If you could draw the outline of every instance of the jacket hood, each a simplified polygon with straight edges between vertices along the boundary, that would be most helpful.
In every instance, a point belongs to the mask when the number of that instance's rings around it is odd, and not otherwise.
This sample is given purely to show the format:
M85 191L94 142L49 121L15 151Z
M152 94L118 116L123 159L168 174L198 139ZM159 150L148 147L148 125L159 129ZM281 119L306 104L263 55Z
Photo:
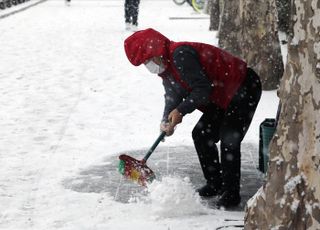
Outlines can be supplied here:
M162 56L164 60L168 60L167 58L168 48L170 44L170 40L166 37L157 31L153 29L149 28L150 29L141 30L136 32L127 38L124 42L125 53L126 53L128 59L133 65L138 66L142 64L146 61L153 57L157 57Z

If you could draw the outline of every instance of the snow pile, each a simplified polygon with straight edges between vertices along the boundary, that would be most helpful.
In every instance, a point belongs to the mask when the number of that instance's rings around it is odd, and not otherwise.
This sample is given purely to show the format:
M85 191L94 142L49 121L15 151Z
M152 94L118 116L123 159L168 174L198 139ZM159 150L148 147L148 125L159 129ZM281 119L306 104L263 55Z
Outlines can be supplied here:
M153 183L148 186L148 192L147 201L151 203L151 209L154 214L161 217L173 217L191 215L196 215L207 214L211 211L205 207L201 202L199 195L195 191L191 183L189 178L181 178L170 176L162 177L162 181L155 180Z
M303 180L306 181L306 179L304 175L302 174L289 179L289 180L285 185L284 187L285 193L293 193L296 188L298 185L299 184L303 182Z

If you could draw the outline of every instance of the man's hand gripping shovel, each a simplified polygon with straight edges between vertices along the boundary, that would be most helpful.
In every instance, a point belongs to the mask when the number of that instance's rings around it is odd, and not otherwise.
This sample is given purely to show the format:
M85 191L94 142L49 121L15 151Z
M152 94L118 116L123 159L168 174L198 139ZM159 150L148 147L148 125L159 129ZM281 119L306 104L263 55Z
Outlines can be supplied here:
M148 182L149 183L153 181L155 179L155 175L153 171L146 165L146 162L160 142L165 137L166 133L167 132L161 132L161 133L142 160L138 160L132 157L125 154L120 155L119 158L120 160L118 168L119 172L124 176L129 179L143 186L146 186Z

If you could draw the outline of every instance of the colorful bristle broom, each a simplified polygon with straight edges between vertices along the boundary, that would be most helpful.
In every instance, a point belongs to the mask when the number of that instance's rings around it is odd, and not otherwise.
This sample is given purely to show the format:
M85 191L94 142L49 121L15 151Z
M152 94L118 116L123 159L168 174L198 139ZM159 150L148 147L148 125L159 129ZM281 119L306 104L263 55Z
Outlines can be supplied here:
M161 133L142 160L138 160L132 157L125 154L121 154L119 157L120 160L118 168L119 172L126 178L135 182L143 186L147 186L147 183L151 183L155 178L155 174L154 173L146 164L146 162L155 149L163 138L164 138L166 134L165 132L161 132Z

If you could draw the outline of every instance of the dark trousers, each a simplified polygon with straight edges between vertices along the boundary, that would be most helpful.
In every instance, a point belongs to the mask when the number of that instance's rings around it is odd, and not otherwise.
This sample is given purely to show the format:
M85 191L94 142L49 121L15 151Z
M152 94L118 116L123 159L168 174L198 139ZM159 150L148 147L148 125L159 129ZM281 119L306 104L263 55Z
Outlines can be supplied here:
M130 23L134 25L138 25L138 21L137 23L138 18L139 6L140 0L125 0L124 9L125 7L125 21L126 23Z
M223 110L212 103L207 108L193 130L192 135L203 173L206 180L210 183L219 188L221 186L224 191L240 192L241 158L241 143L249 127L261 96L261 85L259 77L252 69L248 68L248 74L242 85L234 96L226 111ZM220 141L220 157L216 143Z

